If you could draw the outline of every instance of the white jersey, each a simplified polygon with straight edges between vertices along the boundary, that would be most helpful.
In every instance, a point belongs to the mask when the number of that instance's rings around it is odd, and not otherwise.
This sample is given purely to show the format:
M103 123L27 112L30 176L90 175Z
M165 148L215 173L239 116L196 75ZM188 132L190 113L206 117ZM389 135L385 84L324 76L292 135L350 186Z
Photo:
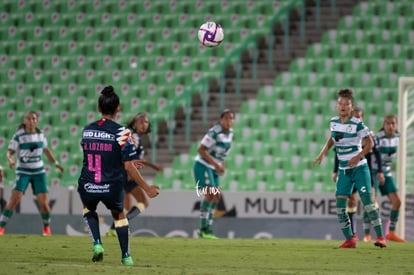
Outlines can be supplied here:
M18 130L10 141L8 149L15 152L17 159L16 168L16 172L22 174L38 174L45 173L44 164L42 158L44 148L47 148L47 140L43 132L27 133L23 128Z
M331 118L330 125L331 136L336 148L336 152L338 156L339 164L339 169L346 169L350 168L348 165L349 160L350 160L357 155L362 151L362 140L366 137L371 135L370 130L364 124L361 120L353 117L343 124L340 119L337 115L336 117ZM366 159L363 156L357 165L358 166L367 163Z
M375 136L375 145L377 149L380 153L383 174L391 175L391 168L393 161L396 157L399 143L399 134L397 133L390 137L385 134L384 130L380 130ZM372 170L378 170L378 160L374 157L372 161Z
M228 131L223 131L221 124L217 124L208 130L208 131L201 141L200 145L206 147L209 154L217 163L222 163L227 156L230 151L233 138L233 130L229 129ZM215 168L211 165L198 154L195 159L195 160L212 169Z

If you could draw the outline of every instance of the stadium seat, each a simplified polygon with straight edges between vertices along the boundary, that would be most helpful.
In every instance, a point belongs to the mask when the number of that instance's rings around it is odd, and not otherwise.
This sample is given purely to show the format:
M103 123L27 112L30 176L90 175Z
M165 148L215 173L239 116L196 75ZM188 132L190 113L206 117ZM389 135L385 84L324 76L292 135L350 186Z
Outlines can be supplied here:
M0 57L2 92L8 99L4 112L9 116L9 123L17 125L21 120L21 112L29 107L41 110L45 121L53 128L52 136L76 134L80 130L72 125L81 125L96 118L96 91L110 80L130 98L127 105L123 106L125 113L135 113L138 108L154 113L154 117L166 118L170 100L200 77L218 77L224 56L239 48L248 34L266 34L277 10L298 1L247 1L242 4L231 1L172 1L166 4L161 1L37 1L9 1L4 2L0 31L4 52ZM402 1L383 4L368 1L358 4L351 15L341 20L336 29L323 34L321 42L307 47L305 57L295 60L290 66L290 71L275 78L274 85L261 88L256 98L245 103L240 110L240 127L234 130L247 139L242 146L235 147L228 161L229 171L259 168L250 179L253 183L244 181L245 176L236 173L227 175L226 188L236 190L266 190L270 191L325 190L326 172L307 174L305 178L320 184L301 186L296 181L303 180L304 175L292 173L292 169L307 169L307 166L296 160L306 153L317 152L326 135L318 130L326 127L326 118L335 113L335 90L341 86L352 86L357 90L365 90L358 99L369 112L379 114L384 110L396 113L396 107L387 102L395 101L396 76L413 70L412 30L413 22L410 16L411 1ZM206 49L194 44L201 18L212 19L214 14L225 28L226 42L222 48ZM185 174L180 170L165 183L166 188L180 187L188 188ZM367 114L370 124L379 123L373 114ZM66 131L57 126L64 115ZM69 173L62 176L62 183L70 182ZM372 91L376 103L370 102L368 94ZM75 159L67 157L68 165L73 166ZM377 97L375 86L381 89L381 96ZM69 149L75 152L78 140ZM11 133L2 128L5 137ZM276 166L277 176L270 171ZM270 159L270 155L277 155L279 159ZM320 98L326 98L329 103L321 102ZM301 146L291 146L300 140ZM257 114L251 116L251 109Z

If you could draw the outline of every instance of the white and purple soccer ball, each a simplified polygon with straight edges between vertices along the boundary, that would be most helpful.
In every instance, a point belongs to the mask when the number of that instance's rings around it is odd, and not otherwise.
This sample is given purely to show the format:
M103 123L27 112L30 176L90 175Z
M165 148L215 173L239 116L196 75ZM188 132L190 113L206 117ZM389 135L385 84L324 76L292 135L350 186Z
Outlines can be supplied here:
M206 22L200 26L198 33L198 37L201 44L207 47L215 47L217 46L223 41L224 37L223 29L222 29L221 25L214 22Z

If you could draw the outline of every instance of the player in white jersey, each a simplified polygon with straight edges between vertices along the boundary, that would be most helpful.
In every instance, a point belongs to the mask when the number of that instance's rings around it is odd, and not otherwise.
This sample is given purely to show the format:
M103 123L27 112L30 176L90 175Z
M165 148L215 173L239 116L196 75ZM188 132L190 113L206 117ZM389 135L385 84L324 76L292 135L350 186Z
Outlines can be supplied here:
M339 171L336 183L336 204L338 220L342 227L341 229L346 239L340 248L356 248L356 240L353 236L349 215L346 210L347 206L347 202L351 195L354 186L356 186L363 205L377 234L375 245L379 247L386 247L386 241L383 235L381 220L373 202L372 197L371 178L365 155L372 149L373 141L369 130L362 121L356 118L352 117L352 113L354 104L353 92L349 89L343 89L338 91L338 99L337 104L338 116L331 118L330 125L331 134L320 153L314 161L314 164L320 164L323 159L331 147L335 145L337 155L339 162ZM362 150L362 143L364 140L364 147Z
M10 168L16 167L16 182L12 191L11 196L0 218L0 235L4 235L4 228L24 194L29 184L31 184L33 193L36 197L39 205L39 208L43 223L43 235L47 236L51 235L50 226L50 211L46 175L42 158L43 153L47 156L48 160L52 163L63 173L64 169L58 162L48 147L47 140L43 132L37 128L38 120L38 114L33 111L29 111L25 116L22 124L19 126L17 131L11 140L8 147L7 158ZM15 153L17 156L17 163L15 162L14 157Z
M382 196L387 196L391 203L390 220L389 231L386 236L387 239L391 241L401 242L405 242L405 240L396 235L395 230L399 215L399 210L401 206L401 201L398 193L398 189L392 174L392 163L396 156L399 142L399 135L397 129L397 118L393 115L387 115L384 119L382 128L379 131L375 136L375 145L380 154L373 159L372 165L373 171L372 171L375 182L376 189L379 189ZM380 166L383 170L379 169Z
M225 166L224 161L228 154L232 145L233 135L232 125L234 124L235 114L232 110L226 109L221 114L219 123L210 128L201 141L198 150L198 154L195 159L194 168L194 177L195 177L197 193L203 195L204 197L200 205L200 226L199 237L209 239L217 239L212 230L212 226L214 217L214 213L221 196L219 182L219 177L225 173Z
M349 200L348 201L347 211L350 219L352 231L353 231L354 237L358 241L358 237L356 227L357 227L356 222L356 218L355 216L357 212L357 203L358 205L357 191L355 187L353 188L352 194ZM332 176L333 181L336 183L338 174L338 169L339 163L338 158L336 153L335 152L334 161L334 168ZM352 116L359 119L363 122L363 111L360 107L355 107L352 112ZM369 154L365 156L368 161L368 155L370 155L370 152Z

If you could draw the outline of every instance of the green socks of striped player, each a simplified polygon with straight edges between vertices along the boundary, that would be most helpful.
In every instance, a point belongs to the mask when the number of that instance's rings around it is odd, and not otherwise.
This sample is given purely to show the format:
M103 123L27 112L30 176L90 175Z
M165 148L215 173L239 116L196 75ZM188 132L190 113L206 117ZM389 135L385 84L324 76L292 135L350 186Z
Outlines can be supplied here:
M51 217L50 213L41 213L41 216L43 223L44 226L49 226L50 222L50 215Z
M390 213L390 218L389 231L395 231L396 229L396 225L398 221L399 214L399 210L391 210Z
M214 214L215 210L217 207L217 203L209 202L203 199L200 205L200 229L204 231L211 231L212 226L214 219Z
M209 227L210 231L212 229L212 225L214 220L214 214L217 207L217 203L215 203L211 202L210 204L208 220Z
M13 215L13 211L8 209L4 209L2 215L0 217L0 227L5 227L8 221L11 217Z
M209 214L210 202L206 201L207 200L202 200L200 206L200 229L206 231L209 229L209 221L208 223Z
M367 212L365 210L363 213L363 225L364 235L369 235L370 233L370 229L371 223Z
M343 198L337 198L336 200L336 204L337 214L338 220L341 226L341 229L343 234L347 240L352 238L353 234L350 221L349 216L346 210L347 206L347 199Z
M360 193L361 202L362 202L364 206L364 210L367 214L369 218L369 220L374 229L378 238L383 236L382 222L380 217L379 212L375 206L376 205L372 203L371 194L365 194L361 195Z

